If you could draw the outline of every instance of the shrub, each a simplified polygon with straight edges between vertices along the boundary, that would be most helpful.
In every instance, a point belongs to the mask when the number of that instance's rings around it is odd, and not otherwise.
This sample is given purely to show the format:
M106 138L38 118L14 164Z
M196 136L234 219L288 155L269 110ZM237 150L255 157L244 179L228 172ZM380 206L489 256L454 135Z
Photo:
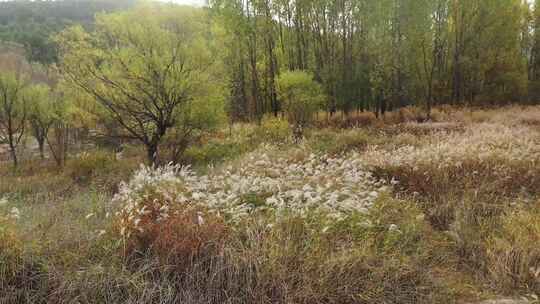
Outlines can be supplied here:
M365 150L370 143L373 142L372 135L368 133L368 131L360 129L355 129L337 132L326 129L310 134L308 144L316 150L333 155L336 155L354 150Z
M399 136L405 133L412 134L416 136L425 136L429 135L450 133L454 132L457 133L461 133L465 132L465 127L461 124L449 122L430 122L422 123L412 122L402 123L402 124L386 126L383 130L386 134Z
M384 123L382 121L378 120L373 112L352 112L345 116L339 113L335 113L334 115L330 116L326 113L319 113L315 122L315 125L319 128L326 128L345 129L349 128L370 127L377 127L382 125Z
M80 154L75 158L69 161L67 169L70 175L74 181L81 183L86 183L88 182L99 173L103 173L113 167L114 160L112 156L108 153L102 152L97 152L89 153L85 152Z
M135 258L143 254L150 254L151 257L157 258L161 265L170 265L173 271L180 275L191 267L197 261L208 259L222 251L227 235L227 229L222 219L214 214L207 212L203 209L195 209L178 210L172 213L170 217L161 220L145 219L138 226L139 229L130 235L126 240L126 252L130 258Z
M476 123L485 123L490 121L493 117L493 113L489 111L481 110L477 110L479 111L474 111L469 114L469 115L471 122Z
M284 144L290 142L291 136L291 129L290 125L287 120L280 118L271 116L267 116L261 121L261 125L257 127L257 128L253 134L255 141L278 145Z
M427 115L423 109L413 106L409 106L407 107L403 107L391 112L386 112L383 118L382 118L385 123L390 124L399 124L411 122L418 122L418 123L427 121Z
M363 127L376 126L377 124L377 119L374 113L372 112L359 112L361 113L356 113L352 114L347 118L349 127Z
M443 288L434 282L431 273L425 267L436 264L444 255L429 245L435 234L425 222L423 215L415 205L381 196L360 185L373 183L354 161L325 158L327 164L318 167L319 158L311 155L298 164L279 159L261 158L258 152L260 160L246 164L238 169L241 174L230 168L222 175L197 176L188 171L171 168L143 169L127 185L123 186L115 200L124 204L117 216L118 231L126 242L126 248L131 257L149 256L160 261L160 266L154 276L172 276L176 283L174 291L188 291L191 299L209 295L216 301L226 302L234 298L249 303L357 303L359 298L365 303L398 302L431 303L446 293ZM304 169L323 173L335 183L331 191L321 202L313 196L317 190L302 176ZM283 185L275 184L287 174L270 171L279 168L297 177L287 179ZM227 211L234 216L218 216L217 210ZM149 263L145 257L136 264L140 268ZM321 179L317 176L310 177L312 183ZM352 189L364 189L364 195ZM225 192L233 188L235 193ZM182 299L188 293L180 293ZM441 238L437 244L445 243Z
M126 178L131 173L135 166L130 160L126 159L119 160L111 153L103 151L94 151L92 152L85 152L80 154L75 158L68 161L65 169L68 176L76 183L80 185L89 185L91 183L108 190L116 190L116 186L121 180Z
M315 113L320 109L323 98L322 88L317 82L313 80L313 76L303 71L288 71L281 74L277 81L278 94L283 106L285 112L289 121L293 126L293 133L296 140L299 140L303 135L303 130L312 120Z
M193 146L188 148L185 153L183 163L195 165L204 165L216 163L226 160L235 158L244 153L250 148L246 144L238 143L224 143L215 141L211 141L200 146Z
M347 157L337 158L307 154L303 150L297 154L293 153L289 158L279 156L278 151L262 149L246 155L244 163L237 167L227 167L207 175L197 175L187 167L179 168L172 165L154 169L143 166L127 184L122 184L118 193L113 200L119 204L122 234L127 236L139 230L139 225L147 219L158 221L169 217L176 210L183 210L197 206L203 206L221 214L233 223L249 215L259 207L280 213L292 212L305 215L308 210L322 210L334 214L334 219L344 219L356 210L365 211L379 195L387 190L385 183L375 179L363 167L356 153ZM254 200L242 198L265 195L264 205L252 204ZM276 157L270 159L267 153Z
M446 121L447 123L450 119L447 113L444 108L440 109L439 109L436 108L431 110L430 119L434 122L441 122Z

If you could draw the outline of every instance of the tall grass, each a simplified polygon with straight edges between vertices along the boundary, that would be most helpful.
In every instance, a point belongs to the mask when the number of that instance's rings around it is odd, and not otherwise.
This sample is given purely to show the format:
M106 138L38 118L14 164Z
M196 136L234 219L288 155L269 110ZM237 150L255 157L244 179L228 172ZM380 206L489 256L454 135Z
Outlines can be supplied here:
M0 175L0 303L367 303L451 303L498 295L540 294L540 218L538 202L540 183L540 135L537 125L537 108L463 111L446 107L433 115L438 122L419 123L422 113L409 109L387 115L386 121L361 113L357 115L354 129L337 130L338 121L317 121L328 128L309 130L303 143L293 146L284 122L268 118L259 126L237 126L202 138L200 144L189 149L184 160L197 164L196 169L183 169L188 175L172 173L161 179L147 175L141 188L124 197L118 182L129 179L137 163L137 156L120 159L100 151L74 156L62 171L41 163L27 164L14 173L2 167ZM115 212L134 205L144 216ZM137 220L137 225L129 226L129 235L122 227ZM221 166L198 170L211 162ZM236 211L246 212L242 216L230 217ZM135 175L133 185L140 183Z

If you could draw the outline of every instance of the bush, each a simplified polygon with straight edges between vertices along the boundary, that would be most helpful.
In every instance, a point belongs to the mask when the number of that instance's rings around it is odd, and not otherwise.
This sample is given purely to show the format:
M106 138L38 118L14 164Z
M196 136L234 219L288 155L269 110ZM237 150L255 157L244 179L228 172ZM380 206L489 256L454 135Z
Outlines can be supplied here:
M373 141L372 135L368 133L368 131L360 129L355 129L338 132L326 129L318 131L312 132L309 136L308 144L316 150L333 155L335 155L354 150L365 150L369 144Z
M218 163L224 161L234 159L256 148L264 133L262 127L254 124L236 124L229 126L229 130L224 130L202 137L197 145L192 145L186 149L181 163L199 166ZM263 125L266 124L267 119L263 119ZM260 133L256 136L254 135L256 131ZM255 137L257 137L257 141L254 141Z
M343 163L335 159L325 159L328 163L319 167L313 166L318 160L314 155L306 160L311 171L322 172L337 185L341 185L339 174L333 175L331 171L338 167L351 186L343 186L344 191L333 190L337 194L310 206L298 196L298 191L287 192L297 197L288 199L286 207L264 187L253 193L257 178L244 182L236 177L249 178L251 170L271 170L273 165L288 171L292 164L288 161L265 158L241 168L237 176L231 167L224 177L211 176L197 177L187 169L180 170L174 167L152 169L143 167L128 184L121 187L115 201L123 205L116 218L118 238L124 240L131 265L137 270L148 266L149 258L158 260L160 267L152 272L154 277L168 277L176 283L174 290L183 296L198 297L211 295L213 302L226 302L234 299L246 303L357 303L360 298L365 303L404 302L428 303L437 302L438 296L445 294L444 289L434 281L429 269L441 260L445 252L438 252L443 246L432 248L431 243L435 238L437 246L445 242L426 223L422 213L415 204L391 199L385 196L378 198L380 193L362 188L370 196L338 204L330 202L332 198L341 200L359 184L369 184L369 178L355 179L360 166L358 162ZM220 207L226 197L216 201L213 193L224 193L230 180L236 191L231 204ZM370 209L346 205L367 199ZM284 191L295 181L288 180L288 184L276 187ZM300 193L309 192L309 187L305 186ZM214 178L216 184L204 185ZM278 172L275 178L285 175Z
M434 122L444 122L444 121L448 122L450 119L450 118L447 112L446 113L444 108L440 109L438 109L436 108L431 110L430 119Z
M404 107L394 111L385 113L383 119L385 123L390 124L399 124L409 122L422 122L426 120L426 115L424 110L423 112L420 108L414 107Z
M524 194L529 195L535 195L539 193L540 185L540 177L538 169L531 167L531 161L508 161L492 157L494 158L474 159L465 159L456 166L444 166L437 164L418 163L413 166L406 166L394 165L375 168L376 176L385 177L389 180L393 178L399 180L399 189L408 193L419 195L432 204L447 203L451 197L460 198L473 188L476 200L493 201L498 197L516 197Z
M114 163L114 159L111 154L103 152L95 152L89 153L85 152L80 154L75 158L69 161L67 169L71 178L75 181L79 183L87 183L95 176L100 173L104 173L112 169Z
M236 157L244 152L244 147L236 143L223 143L212 141L200 146L194 146L190 147L185 151L183 163L195 165L203 165L215 163Z
M130 174L135 167L134 163L127 159L116 159L115 155L109 152L101 151L95 151L91 152L85 152L80 154L75 158L68 161L65 169L68 176L76 183L80 185L86 185L93 184L111 191L116 190L116 185Z
M181 275L186 271L195 263L202 260L208 259L222 251L227 235L227 229L222 219L213 214L207 212L202 209L187 209L185 210L178 210L169 217L159 221L148 219L144 220L139 226L139 230L131 234L126 240L127 255L131 258L136 258L142 255L148 254L159 261L161 265L168 265L177 275Z
M123 204L116 215L115 231L125 243L126 253L130 258L138 258L147 254L158 259L162 265L173 265L177 271L185 271L194 259L214 253L221 247L226 236L226 228L220 217L209 212L202 205L187 201L179 202L179 194L185 192L185 185L182 179L177 178L177 167L168 167L159 169L143 168L129 184L121 184L120 193L115 197L115 201ZM189 178L186 173L185 178Z
M348 127L363 127L376 126L378 121L374 113L372 112L361 112L359 113L355 113L351 114L347 117L347 121Z
M268 143L278 145L284 144L290 142L291 136L291 127L287 120L281 118L270 116L266 116L262 121L260 126L258 126L253 135L255 141L260 142Z
M300 140L303 135L303 130L312 120L314 115L321 107L322 102L324 98L320 84L313 80L313 76L303 71L288 71L281 74L277 81L278 94L282 103L283 108L289 121L293 127L293 133L296 140Z

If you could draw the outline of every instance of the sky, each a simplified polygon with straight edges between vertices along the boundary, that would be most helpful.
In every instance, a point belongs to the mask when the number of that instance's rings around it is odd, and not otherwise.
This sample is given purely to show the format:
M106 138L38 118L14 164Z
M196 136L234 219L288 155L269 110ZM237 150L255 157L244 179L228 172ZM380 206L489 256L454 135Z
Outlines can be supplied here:
M172 2L180 4L191 5L195 5L199 6L204 4L206 2L203 0L161 0L159 1L166 2Z

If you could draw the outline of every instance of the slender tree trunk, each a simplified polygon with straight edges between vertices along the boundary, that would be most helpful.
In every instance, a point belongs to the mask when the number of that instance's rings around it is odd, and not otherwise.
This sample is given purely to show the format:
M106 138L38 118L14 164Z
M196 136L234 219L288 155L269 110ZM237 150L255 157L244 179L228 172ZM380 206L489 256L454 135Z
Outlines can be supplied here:
M18 159L17 155L16 148L12 141L10 140L9 144L10 152L12 159L14 168L17 168L18 166Z
M147 156L147 160L149 164L153 166L157 166L158 164L158 147L157 143L153 142L151 142L146 144Z
M40 136L40 137L36 139L38 143L39 149L40 157L43 161L45 158L44 150L45 142L45 138Z

